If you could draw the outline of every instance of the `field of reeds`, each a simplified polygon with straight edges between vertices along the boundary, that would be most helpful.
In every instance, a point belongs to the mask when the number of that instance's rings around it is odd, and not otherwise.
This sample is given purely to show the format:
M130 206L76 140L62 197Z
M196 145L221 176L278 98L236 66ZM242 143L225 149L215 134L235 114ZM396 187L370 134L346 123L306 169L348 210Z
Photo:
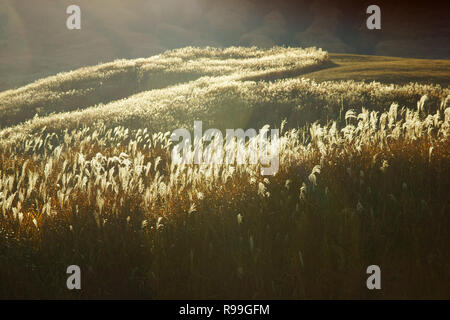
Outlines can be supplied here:
M314 71L324 72L332 63L327 52L317 49L275 48L268 50L232 47L227 49L189 48L170 51L147 59L125 60L89 67L43 79L24 87L0 93L0 298L14 298L287 299L450 298L450 200L450 90L438 84L395 84L355 81L315 81L301 76ZM273 176L261 176L260 165L201 164L197 165L177 164L171 161L171 132L178 128L192 129L194 120L202 120L205 128L280 128L279 171ZM373 264L381 266L383 289L370 291L366 286L366 268ZM82 269L82 290L68 290L66 268L75 264ZM248 151L253 139L243 147Z

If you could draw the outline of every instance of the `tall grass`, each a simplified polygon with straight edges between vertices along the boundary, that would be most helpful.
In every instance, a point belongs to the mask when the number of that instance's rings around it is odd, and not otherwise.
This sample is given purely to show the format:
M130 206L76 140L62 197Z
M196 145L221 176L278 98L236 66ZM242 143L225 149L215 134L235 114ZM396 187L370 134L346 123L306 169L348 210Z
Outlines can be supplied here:
M1 297L118 297L181 298L365 298L448 297L449 256L447 246L449 240L448 193L450 172L449 143L450 108L429 115L392 105L389 111L381 114L364 110L359 115L348 111L345 117L348 124L342 128L335 122L325 125L313 124L308 132L294 129L284 132L280 141L280 171L272 178L259 176L258 165L237 166L217 165L178 166L171 163L169 134L151 134L147 129L134 131L123 128L94 127L67 131L61 139L54 134L33 135L15 143L1 145L0 187L1 225ZM365 266L376 263L382 267L384 290L380 293L370 293L365 287ZM83 290L78 293L69 292L64 286L65 266L78 263L83 271Z
M135 94L125 99L70 112L62 107L58 114L38 118L0 130L0 298L216 298L252 299L355 298L449 298L450 258L448 249L450 220L449 216L450 158L449 150L450 116L448 89L437 86L412 84L401 86L352 82L322 82L294 78L267 81L271 63L277 71L280 63L264 59L290 49L261 50L237 48L218 50L189 48L165 53L163 59L180 59L195 69L219 67L217 74L180 84ZM260 165L238 165L216 164L184 165L171 162L170 130L181 127L191 128L194 120L202 120L206 126L221 128L260 128L266 124L281 128L279 170L274 177L260 176ZM20 92L44 92L47 79L23 89L3 93L18 103L17 119L27 118ZM382 291L369 291L366 287L366 267L373 264L380 265L382 272ZM82 291L66 290L66 267L73 264L80 265L82 272ZM48 111L55 111L60 104L56 100L48 105ZM237 73L239 64L250 66L248 72ZM96 76L92 69L86 69L86 77Z
M38 117L23 124L0 131L0 137L14 141L17 137L43 131L59 134L65 130L102 123L110 127L123 126L136 129L147 127L153 132L172 130L181 127L192 126L194 120L200 119L209 126L221 128L248 127L261 127L267 123L276 126L285 118L291 127L300 127L317 120L322 122L343 117L344 113L350 109L359 109L363 107L378 111L386 111L393 101L402 106L414 106L423 95L428 96L423 108L431 112L446 108L449 102L450 91L439 86L411 84L407 85L386 85L375 82L368 84L350 81L338 82L316 82L302 78L285 79L276 81L241 81L237 75L218 77L203 77L197 80L162 89L146 91L121 100L76 111L55 114L45 117Z
M161 88L197 79L203 76L221 76L235 74L237 78L247 77L254 78L284 76L287 72L297 75L311 71L328 62L328 53L320 49L310 48L306 49L277 47L269 50L260 50L255 47L251 48L233 47L225 49L205 48L204 49L189 47L170 51L146 59L120 60L91 67L87 67L42 79L24 87L0 93L0 125L4 127L14 125L30 119L36 115L40 116L86 108L101 103L105 103L124 98L139 92Z

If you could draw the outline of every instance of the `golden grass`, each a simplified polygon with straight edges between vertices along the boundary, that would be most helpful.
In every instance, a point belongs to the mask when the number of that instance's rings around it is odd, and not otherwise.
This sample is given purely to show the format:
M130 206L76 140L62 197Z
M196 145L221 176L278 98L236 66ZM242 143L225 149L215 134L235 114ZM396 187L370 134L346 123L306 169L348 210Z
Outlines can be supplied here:
M277 47L269 50L262 50L255 48L232 47L224 49L187 47L182 49L172 50L146 59L120 60L91 67L88 67L42 79L21 88L0 92L0 126L11 126L30 119L36 115L40 116L86 108L101 103L105 103L127 97L139 92L161 88L206 76L221 76L234 74L236 79L242 79L246 77L268 77L289 72L297 75L314 69L327 62L328 54L320 49L310 48L306 49Z
M142 92L120 101L40 118L0 131L0 298L203 298L207 299L402 298L449 298L450 260L448 249L450 220L448 195L450 175L448 90L436 85L389 85L349 81L317 83L308 79L242 80L239 74L211 76L161 89ZM259 175L259 165L175 165L170 158L170 131L179 127L190 127L196 119L217 128L260 127L268 123L283 129L280 141L280 169L274 177ZM372 264L381 265L383 290L373 293L365 288L366 267ZM82 272L82 290L75 292L65 289L66 267L72 264L80 265ZM209 50L208 54L225 62L236 49ZM171 54L202 59L203 52L187 49ZM268 54L248 51L257 56L248 59L260 59ZM279 125L284 118L288 119L287 126Z

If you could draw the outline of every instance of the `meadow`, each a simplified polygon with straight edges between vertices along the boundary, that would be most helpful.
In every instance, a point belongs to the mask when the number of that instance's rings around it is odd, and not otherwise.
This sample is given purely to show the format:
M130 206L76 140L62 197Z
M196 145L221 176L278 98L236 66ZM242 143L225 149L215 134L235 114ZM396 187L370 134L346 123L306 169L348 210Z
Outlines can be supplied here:
M276 48L266 49L232 47L224 49L188 47L145 59L123 60L85 68L39 80L24 87L0 92L0 298L17 298L282 299L351 299L450 298L449 208L450 168L450 92L445 83L414 82L374 81L360 72L354 81L348 74L350 66L342 66L347 76L324 79L326 72L336 73L335 62L323 49ZM279 170L275 176L260 176L260 165L228 165L224 164L178 165L171 162L171 130L184 127L192 129L194 119L212 128L261 128L266 125L281 129ZM75 263L82 269L82 291L66 289L66 267ZM378 264L382 271L382 290L369 291L366 286L366 266Z

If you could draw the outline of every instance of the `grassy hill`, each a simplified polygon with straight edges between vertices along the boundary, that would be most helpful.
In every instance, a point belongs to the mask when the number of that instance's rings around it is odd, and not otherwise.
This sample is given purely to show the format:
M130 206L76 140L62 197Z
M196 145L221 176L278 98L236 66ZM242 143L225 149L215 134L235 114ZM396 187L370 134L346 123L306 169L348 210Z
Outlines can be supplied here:
M54 130L60 126L71 129L81 123L85 125L100 121L114 125L131 124L138 128L145 123L156 131L173 130L184 119L183 125L188 125L187 113L196 116L192 111L197 105L210 106L210 110L203 110L205 116L217 126L224 128L227 116L229 125L254 126L268 122L273 125L286 118L290 126L304 125L308 121L333 118L349 109L363 107L380 111L387 110L392 102L396 102L403 106L414 106L423 95L428 95L427 108L436 111L449 92L447 88L450 65L449 61L408 59L335 54L329 57L328 53L312 48L305 50L279 47L268 50L232 47L224 50L209 48L188 48L169 51L147 59L123 60L77 70L42 79L24 87L0 93L0 126L9 127L31 120L17 128L10 128L0 133L5 137L22 130L27 133L38 131L45 127ZM226 96L225 91L230 90L236 92L231 101L217 101L211 106L207 92L221 90L220 96ZM230 104L242 109L242 119L232 118L228 108ZM263 100L251 95L256 91L270 91L269 95ZM180 111L178 119L164 120L165 116L173 117L173 107ZM160 110L155 117L154 107ZM173 99L162 99L163 95ZM238 96L242 101L234 101ZM175 97L181 97L174 103ZM303 79L310 77L313 81Z
M406 84L406 83L415 82L423 84L439 84L443 87L447 87L450 83L450 60L439 60L419 59L392 57L346 54L330 54L330 60L334 66L327 69L306 74L305 76L318 81L331 81L351 79L357 81L363 81L367 82L374 81L385 83Z
M173 298L182 299L429 298L449 298L450 264L450 228L448 191L450 187L450 108L446 61L330 54L318 49L274 48L266 50L254 48L201 49L188 47L143 59L116 61L42 79L24 87L0 93L0 252L0 298ZM171 132L178 128L192 129L194 120L202 120L205 128L280 128L280 139L270 141L270 151L279 161L279 171L273 176L260 175L264 164L228 164L219 151L212 154L216 162L192 165L173 162ZM66 290L66 267L73 264L81 266L83 290ZM382 269L382 291L366 289L366 268L375 263ZM241 151L249 160L258 135L242 145L234 141L223 144L224 150ZM188 150L187 157L194 157L194 150Z
M35 80L61 72L110 61L118 58L131 59L158 54L166 50L186 46L204 46L227 47L233 45L271 47L275 45L287 45L295 47L320 47L330 52L372 54L391 56L448 59L450 50L449 28L446 3L442 1L434 2L431 7L427 2L416 1L413 5L408 1L395 2L384 0L377 1L383 12L382 32L368 30L364 24L367 17L365 13L371 2L350 0L330 1L285 0L279 1L230 0L225 3L221 0L139 0L128 1L110 0L108 6L88 0L78 0L77 4L82 8L82 29L78 31L68 30L65 25L67 17L66 8L73 3L69 0L40 0L39 6L30 6L28 1L2 0L0 7L0 75L0 90L16 88Z
M278 47L270 50L260 50L256 48L239 48L233 47L223 50L212 48L199 49L190 47L164 53L147 59L121 60L92 67L88 67L42 79L24 87L0 93L0 126L7 126L14 125L29 119L35 115L44 116L53 112L57 113L85 108L101 103L105 104L112 101L128 97L140 92L163 88L208 76L220 76L233 75L233 79L240 80L274 79L287 76L300 75L309 71L319 69L328 63L328 54L324 51L313 49L290 49Z

